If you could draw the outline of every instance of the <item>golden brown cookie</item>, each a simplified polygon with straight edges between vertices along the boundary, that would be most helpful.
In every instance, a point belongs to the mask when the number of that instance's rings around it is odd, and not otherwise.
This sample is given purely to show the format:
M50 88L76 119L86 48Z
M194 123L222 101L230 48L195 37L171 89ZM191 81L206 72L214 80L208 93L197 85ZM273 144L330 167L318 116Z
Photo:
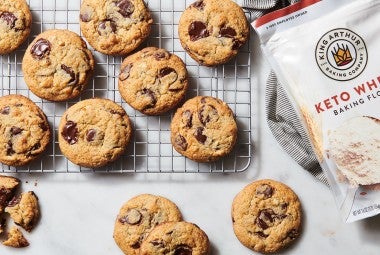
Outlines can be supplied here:
M181 221L183 222L169 222L161 224L154 228L143 242L141 248L140 255L164 255L168 254L179 255L205 255L209 254L209 240L205 232L196 225L192 223Z
M29 243L20 230L16 227L12 227L9 232L7 240L3 241L2 243L3 245L15 248L21 248L29 246Z
M168 111L177 106L180 101L184 98L188 85L188 77L186 68L184 62L177 56L163 49L152 47L148 47L126 58L121 65L121 71L119 77L119 90L123 99L135 109L147 115L158 115Z
M232 207L232 217L233 227L235 234L241 243L247 247L255 251L265 253L273 253L288 245L292 242L300 235L302 218L301 205L297 196L289 187L282 183L271 180L259 180L248 185L238 193L233 202Z
M180 19L178 28L180 41L183 47L193 59L203 65L212 66L225 63L237 54L240 47L246 43L249 35L249 26L245 14L240 6L230 0L224 0L221 4L221 0L199 0L190 5L183 13Z
M182 217L178 207L171 201L163 197L149 194L143 194L132 198L122 206L115 222L114 232L113 236L116 243L125 254L130 255L139 255L140 247L142 242L156 225L170 221L181 221Z
M59 146L63 154L72 162L78 165L86 167L100 167L115 160L124 152L132 134L132 128L131 123L127 114L121 106L110 100L106 99L95 98L81 101L72 106L63 114L58 131L58 138Z
M113 55L124 55L129 53L138 47L148 36L151 30L152 19L150 13L143 0L83 0L80 11L80 24L82 33L92 47L101 53Z
M16 95L14 94L0 97L0 161L1 163L13 166L19 166L27 164L39 156L46 149L51 137L51 131L46 116L38 106L29 99L21 95Z
M0 55L10 53L16 49L26 40L30 33L31 29L32 20L32 16L28 6L25 0L2 0L0 6Z
M56 29L46 31L38 35L32 42L27 49L23 58L22 67L25 81L31 91L38 97L52 101L63 101L77 97L85 88L92 75L94 68L94 59L84 40L77 34L68 30L61 30Z
M20 183L20 180L16 178L9 176L0 175L0 214L3 212L10 199L12 199L14 193ZM0 229L2 229L1 226Z
M5 212L9 213L14 222L18 225L22 227L29 232L34 228L39 219L39 207L38 198L33 191L29 191L21 194L21 195L15 197L9 202L7 207L5 208Z
M237 136L237 127L232 110L228 106L228 105L219 99L205 96L198 96L189 100L180 108L176 112L172 120L171 127L171 142L177 152L193 160L200 162L207 162L214 161L228 154L233 148L235 144Z

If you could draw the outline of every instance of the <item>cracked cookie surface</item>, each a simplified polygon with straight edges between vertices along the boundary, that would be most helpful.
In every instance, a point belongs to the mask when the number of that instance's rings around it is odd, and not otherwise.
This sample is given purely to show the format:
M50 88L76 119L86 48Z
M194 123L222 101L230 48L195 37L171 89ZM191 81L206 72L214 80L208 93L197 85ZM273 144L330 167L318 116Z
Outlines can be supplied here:
M117 55L124 55L129 53L135 49L147 38L150 33L153 21L149 12L143 0L83 0L80 11L80 25L82 33L92 47L96 50L104 54Z
M163 197L149 194L143 194L132 198L124 204L120 210L115 222L114 232L113 236L116 243L125 254L132 255L139 255L140 248L142 241L146 238L149 233L155 226L164 222L173 221L181 221L182 217L178 207L171 201Z
M29 246L29 243L20 230L16 227L12 227L9 232L7 240L3 241L2 243L3 245L15 248L21 248Z
M123 62L121 66L119 78L119 90L123 99L135 109L147 115L157 115L168 111L177 106L184 97L188 87L188 77L187 70L183 61L177 56L163 49L152 47L148 47L126 58Z
M6 54L11 52L18 48L27 38L30 34L32 21L32 16L28 6L25 0L2 0L0 7L0 54Z
M233 227L235 234L241 243L254 251L268 253L273 253L288 245L300 236L302 216L300 201L297 196L289 187L282 183L271 180L259 180L248 185L238 193L233 202L232 207L232 215Z
M228 106L228 105L219 99L207 96L197 96L185 102L183 106L177 110L172 120L171 127L171 142L177 152L193 160L200 162L209 162L214 161L228 154L233 148L236 142L237 134L237 127L232 110Z
M66 30L60 30L56 29L46 31L38 35L28 47L23 59L22 66L25 81L31 91L38 97L52 101L63 101L77 97L85 88L92 75L94 68L94 59L92 53L87 47L86 43L76 33Z
M121 106L110 100L106 99L95 98L81 101L72 106L64 113L60 122L58 133L58 138L59 146L63 154L72 162L78 165L86 167L100 167L115 160L124 152L132 133L132 128L131 123L127 114Z
M219 0L199 0L190 5L183 13L180 18L178 29L180 41L183 47L194 60L203 65L212 66L225 63L237 54L242 45L246 44L249 34L249 26L245 15L241 7L231 0L225 0L222 5Z
M0 97L0 161L1 163L13 166L18 166L25 165L39 156L46 148L50 140L51 134L50 128L46 116L38 106L29 99L21 95L13 95L15 94Z
M33 191L29 191L21 194L21 195L15 197L10 201L5 209L5 212L9 213L14 222L18 225L22 227L29 232L34 228L38 221L40 213L39 212L39 207L38 198Z
M161 224L154 228L143 242L140 254L143 255L205 255L209 254L209 246L210 246L208 238L205 232L196 225L192 223L181 221L183 222L169 222Z

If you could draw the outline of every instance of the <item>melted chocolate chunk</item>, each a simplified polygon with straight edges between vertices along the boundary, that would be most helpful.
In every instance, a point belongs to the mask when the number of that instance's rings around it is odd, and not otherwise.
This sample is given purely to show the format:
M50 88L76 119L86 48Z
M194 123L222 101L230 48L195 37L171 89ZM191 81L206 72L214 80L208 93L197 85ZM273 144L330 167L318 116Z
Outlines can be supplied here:
M5 21L10 28L14 28L15 26L15 24L17 20L17 18L13 13L9 12L3 12L2 14L1 12L0 19L1 19Z
M20 203L21 199L21 195L17 196L15 196L9 201L7 206L9 207L13 207Z
M0 206L4 206L5 208L8 199L10 195L11 194L9 190L4 188L5 187L1 187L0 190Z
M168 75L173 72L175 72L176 74L176 72L173 68L169 67L166 67L162 69L159 71L159 73L158 77L161 78Z
M202 11L204 9L205 5L206 4L202 1L204 0L199 0L192 4L193 7L197 9Z
M45 122L40 123L38 124L40 128L44 131L46 131L50 128L49 127Z
M265 199L272 197L273 193L273 187L270 187L272 186L265 184L263 184L258 187L257 187L256 191L256 195L257 195L264 198Z
M199 143L204 144L207 139L207 135L206 137L203 133L204 129L203 127L198 127L195 132L194 135L198 142L201 142Z
M165 244L163 240L159 239L156 239L149 242L154 246L162 248L166 247L165 246Z
M11 141L8 141L7 144L6 148L7 150L7 155L10 156L14 154L15 152L13 149L13 145Z
M50 54L51 49L51 45L49 41L45 39L41 38L39 38L31 48L30 52L34 58L39 60Z
M259 232L254 232L254 234L255 234L261 238L266 238L270 235L268 235L261 231L257 231Z
M61 66L62 70L64 70L68 75L69 73L70 79L68 83L69 86L72 86L77 84L79 80L79 75L80 74L76 75L72 68L69 67L63 64Z
M141 245L140 241L136 241L135 243L131 245L131 248L135 249L139 249Z
M232 46L232 50L238 50L244 43L238 40L234 40L234 42Z
M117 27L115 22L111 20L104 20L99 23L98 28L97 30L99 35L107 35L111 33L115 33Z
M220 36L222 37L233 38L237 35L236 30L230 27L224 27L220 29Z
M118 11L123 17L128 18L131 16L134 11L134 6L132 2L128 0L119 0L116 4L117 7L119 7L119 11Z
M11 107L7 106L2 109L1 110L1 114L6 115L8 115L10 112L10 108Z
M201 103L205 104L206 102L206 97L202 97L200 101Z
M174 255L192 255L192 248L187 245L180 245L175 248Z
M166 53L168 52L159 51L161 52L157 52L153 55L156 60L159 61L164 59L168 59L169 58L169 54Z
M258 217L256 219L256 224L261 228L265 230L270 226L267 224L273 223L275 218L275 214L272 209L262 209L264 210L260 210Z
M141 94L150 98L150 102L146 107L145 109L149 108L154 107L157 102L157 99L155 94L152 90L145 88L141 91Z
M202 38L208 37L209 36L209 32L207 29L207 28L206 24L200 21L195 21L190 24L188 31L190 38L191 41L196 41Z
M90 129L89 131L88 129L86 136L86 140L89 142L94 141L96 134L97 133L96 130L92 129Z
M178 135L175 139L175 143L182 151L186 151L188 146L188 144L186 140L182 135Z
M90 14L86 12L80 14L80 19L84 22L89 22L91 19Z
M110 110L111 115L112 114L116 114L122 116L122 117L125 116L126 113L124 112L119 112L114 110Z
M24 130L20 128L15 126L12 126L10 130L12 136L14 136L19 134Z
M185 125L186 128L191 128L192 126L192 121L193 115L190 110L187 110L183 112L182 115Z
M129 64L123 68L120 73L119 76L120 81L123 81L129 78L131 69L133 65L131 64Z
M30 150L29 152L28 150L27 156L31 156L33 151L38 150L41 146L42 145L38 142L32 146Z
M127 213L127 215L121 218L119 218L119 222L123 224L126 223L130 225L136 225L140 223L142 219L142 214L136 209L130 209Z
M202 125L206 126L207 122L208 123L213 119L217 119L219 115L218 116L218 112L216 109L213 105L203 105L199 111L198 114L199 121L203 124Z
M66 141L71 145L77 143L78 139L78 134L77 123L76 123L72 121L67 121L65 125L61 134Z

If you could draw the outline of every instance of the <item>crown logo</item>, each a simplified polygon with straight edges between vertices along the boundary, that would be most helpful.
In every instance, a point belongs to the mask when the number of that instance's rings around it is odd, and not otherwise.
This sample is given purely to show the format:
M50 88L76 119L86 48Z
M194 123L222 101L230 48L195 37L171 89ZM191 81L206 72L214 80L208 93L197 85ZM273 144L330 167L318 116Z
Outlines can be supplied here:
M342 44L341 47L337 43L337 50L334 46L334 51L332 51L333 56L337 66L344 66L348 64L353 61L353 59L349 49L347 45Z

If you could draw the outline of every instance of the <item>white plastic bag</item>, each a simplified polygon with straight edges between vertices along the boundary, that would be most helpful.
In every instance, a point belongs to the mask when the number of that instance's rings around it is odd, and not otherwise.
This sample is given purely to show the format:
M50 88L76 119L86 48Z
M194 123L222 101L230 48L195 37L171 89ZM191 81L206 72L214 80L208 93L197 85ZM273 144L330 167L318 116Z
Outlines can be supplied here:
M380 213L380 18L380 0L306 0L261 17L252 23L260 38L263 50L281 82L285 88L306 127L321 165L327 176L339 209L345 221L350 222L373 216Z

